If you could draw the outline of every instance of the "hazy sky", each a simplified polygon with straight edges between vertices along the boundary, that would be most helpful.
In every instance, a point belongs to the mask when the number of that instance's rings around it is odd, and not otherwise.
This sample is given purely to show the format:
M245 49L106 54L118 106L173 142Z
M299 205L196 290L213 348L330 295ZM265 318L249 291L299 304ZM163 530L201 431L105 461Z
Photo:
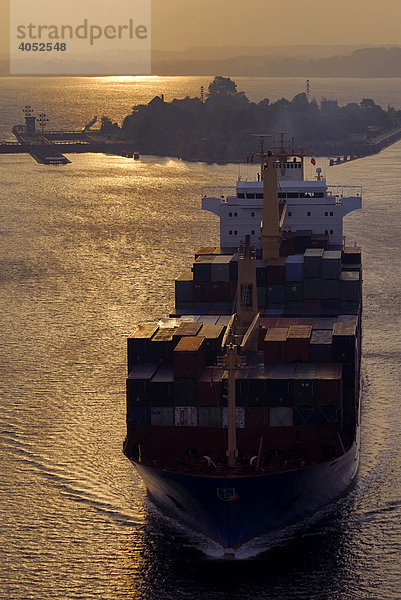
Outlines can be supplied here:
M227 0L153 0L153 48L174 50L196 45L263 45L324 44L336 45L349 44L401 44L401 0Z
M337 45L348 44L352 45L367 44L401 44L401 0L205 0L152 0L152 45L154 49L183 49L190 46L257 45L279 45L320 44ZM0 52L8 43L8 0L0 0Z

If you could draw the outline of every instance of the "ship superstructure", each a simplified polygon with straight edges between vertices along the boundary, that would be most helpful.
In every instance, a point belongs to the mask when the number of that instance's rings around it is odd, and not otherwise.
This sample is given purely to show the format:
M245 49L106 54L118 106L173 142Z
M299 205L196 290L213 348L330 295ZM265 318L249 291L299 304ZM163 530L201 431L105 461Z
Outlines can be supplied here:
M302 153L291 154L282 148L277 152L261 153L261 171L256 182L237 182L235 195L203 196L202 206L221 217L221 245L199 249L191 270L176 279L176 307L167 319L139 325L128 340L127 433L124 450L142 477L153 500L169 514L220 543L224 549L235 548L253 538L297 520L337 498L353 481L359 462L359 425L362 286L361 251L355 246L344 246L342 219L345 214L362 206L360 188L335 194L318 172L315 181L303 181L304 157Z
M315 180L304 181L304 153L295 156L282 149L275 164L278 181L278 198L286 208L282 228L282 232L294 232L298 230L311 230L313 234L327 234L330 247L341 249L344 243L343 228L343 218L347 214L362 207L361 190L360 186L329 185L319 170ZM260 226L263 208L263 182L260 175L256 181L238 180L235 187L207 187L203 189L202 208L216 214L220 219L220 246L225 247L238 246L246 234L250 234L252 243L256 248L260 247Z

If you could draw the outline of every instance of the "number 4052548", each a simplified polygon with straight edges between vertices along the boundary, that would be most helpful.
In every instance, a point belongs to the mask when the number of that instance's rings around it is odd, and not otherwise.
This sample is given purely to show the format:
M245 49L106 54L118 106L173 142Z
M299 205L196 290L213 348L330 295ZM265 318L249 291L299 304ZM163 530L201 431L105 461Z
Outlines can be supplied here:
M44 43L32 42L34 43L27 42L23 42L19 45L18 49L22 51L46 52L55 51L66 51L67 48L66 43Z

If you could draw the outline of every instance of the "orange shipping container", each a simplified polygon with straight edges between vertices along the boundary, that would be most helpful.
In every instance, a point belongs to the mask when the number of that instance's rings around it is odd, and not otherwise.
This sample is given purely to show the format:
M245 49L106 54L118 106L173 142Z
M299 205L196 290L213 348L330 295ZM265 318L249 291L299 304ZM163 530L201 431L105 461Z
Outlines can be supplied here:
M288 329L287 342L287 358L288 362L298 361L303 362L309 362L309 346L312 330L312 326L308 325L293 325Z
M276 327L268 330L264 340L264 363L279 363L286 362L287 357L286 352L288 328L280 328Z
M182 338L175 348L173 354L173 359L174 375L175 379L184 378L192 378L196 379L200 374L204 368L206 363L206 351L205 338L200 336L188 336Z

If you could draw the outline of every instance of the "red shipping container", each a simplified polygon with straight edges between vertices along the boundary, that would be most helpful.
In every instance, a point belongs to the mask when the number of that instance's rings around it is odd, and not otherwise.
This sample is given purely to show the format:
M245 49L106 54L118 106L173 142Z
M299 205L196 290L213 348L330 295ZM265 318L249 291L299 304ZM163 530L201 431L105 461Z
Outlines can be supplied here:
M193 295L194 301L199 302L209 302L213 301L212 298L212 290L210 282L193 282Z
M229 302L229 282L212 282L210 285L210 300L213 302Z
M206 349L205 338L198 336L189 336L187 337L182 337L180 341L175 348L173 354L173 359L174 375L175 379L186 378L192 378L196 379L200 374L204 368L206 363Z
M277 257L269 259L267 266L267 284L280 284L285 283L285 273L286 257Z
M282 234L279 253L280 257L286 257L294 253L294 233L292 232L285 232Z
M245 421L246 427L264 427L269 425L269 419L270 411L269 407L245 407Z
M317 394L318 404L321 406L341 406L342 396L342 364L338 363L323 363L319 365L317 385Z
M279 363L286 362L287 358L286 352L288 328L270 328L265 337L263 346L264 354L264 363Z
M329 238L328 234L312 234L311 239L311 247L314 248L320 248L326 250L328 249Z
M198 381L198 406L221 406L222 400L222 382L224 370L218 367L206 367L202 373Z
M312 331L312 327L308 325L292 325L289 329L287 337L287 358L288 362L298 361L301 362L309 362L309 345Z

